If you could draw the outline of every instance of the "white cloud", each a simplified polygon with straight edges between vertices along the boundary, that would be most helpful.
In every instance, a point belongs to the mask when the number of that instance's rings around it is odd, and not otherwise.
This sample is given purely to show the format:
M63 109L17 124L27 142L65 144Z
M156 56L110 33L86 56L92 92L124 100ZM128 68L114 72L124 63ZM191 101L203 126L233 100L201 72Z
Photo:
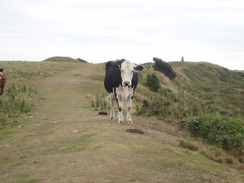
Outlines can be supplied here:
M226 1L228 0L173 0L169 1L163 0L80 0L2 0L0 6L0 38L1 42L0 49L0 60L42 60L49 56L62 55L82 58L92 62L105 61L120 58L127 58L140 63L149 61L155 56L159 57L167 61L174 60L180 60L181 56L184 56L186 60L196 61L203 60L212 62L231 69L244 69L244 54L242 50L244 46L244 3L240 0Z

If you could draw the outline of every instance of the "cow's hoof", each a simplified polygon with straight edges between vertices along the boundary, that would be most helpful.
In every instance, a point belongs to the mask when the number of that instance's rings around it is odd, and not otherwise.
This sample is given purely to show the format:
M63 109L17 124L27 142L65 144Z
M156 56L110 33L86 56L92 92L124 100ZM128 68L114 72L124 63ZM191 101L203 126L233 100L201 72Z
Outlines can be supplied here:
M132 120L127 120L128 123L133 123Z
M119 124L123 123L123 121L119 120L118 122Z

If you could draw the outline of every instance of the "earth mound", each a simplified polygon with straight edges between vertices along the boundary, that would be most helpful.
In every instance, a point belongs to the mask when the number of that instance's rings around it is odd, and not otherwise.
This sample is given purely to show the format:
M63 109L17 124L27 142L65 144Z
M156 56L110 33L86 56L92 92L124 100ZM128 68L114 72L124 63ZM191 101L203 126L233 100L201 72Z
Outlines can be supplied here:
M79 58L78 59L70 58L72 57L68 57L54 56L56 57L51 57L44 60L42 61L57 62L69 62L78 63L83 62L81 63L86 63L88 62L84 60Z

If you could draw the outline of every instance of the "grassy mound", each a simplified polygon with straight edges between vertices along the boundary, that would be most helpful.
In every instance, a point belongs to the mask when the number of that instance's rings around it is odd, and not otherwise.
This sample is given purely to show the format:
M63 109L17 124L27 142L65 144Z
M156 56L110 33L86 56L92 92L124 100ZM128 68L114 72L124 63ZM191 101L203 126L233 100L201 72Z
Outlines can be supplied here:
M78 63L83 62L88 63L84 60L79 58L77 59L75 59L70 57L66 57L56 56L55 57L51 57L47 59L43 60L44 62L48 61L49 62L69 62Z

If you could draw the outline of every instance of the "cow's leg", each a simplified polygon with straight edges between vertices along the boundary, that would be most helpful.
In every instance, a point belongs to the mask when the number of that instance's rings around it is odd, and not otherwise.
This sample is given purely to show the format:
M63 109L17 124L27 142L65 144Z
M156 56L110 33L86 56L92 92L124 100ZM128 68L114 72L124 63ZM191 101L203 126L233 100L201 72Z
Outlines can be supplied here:
M118 123L122 123L123 121L123 112L122 114L123 108L123 89L122 87L118 87L118 89L117 87L115 91L115 95L118 105Z
M132 120L130 112L132 104L133 95L133 91L131 91L131 93L127 98L127 117L126 118L127 122L132 123Z
M115 115L114 108L115 95L112 93L109 94L110 100L110 104L111 108L110 113L110 119L113 120L114 118L114 113Z
M118 123L122 123L123 121L123 112L122 114L123 108L123 102L121 94L120 96L119 94L117 98L118 106Z

